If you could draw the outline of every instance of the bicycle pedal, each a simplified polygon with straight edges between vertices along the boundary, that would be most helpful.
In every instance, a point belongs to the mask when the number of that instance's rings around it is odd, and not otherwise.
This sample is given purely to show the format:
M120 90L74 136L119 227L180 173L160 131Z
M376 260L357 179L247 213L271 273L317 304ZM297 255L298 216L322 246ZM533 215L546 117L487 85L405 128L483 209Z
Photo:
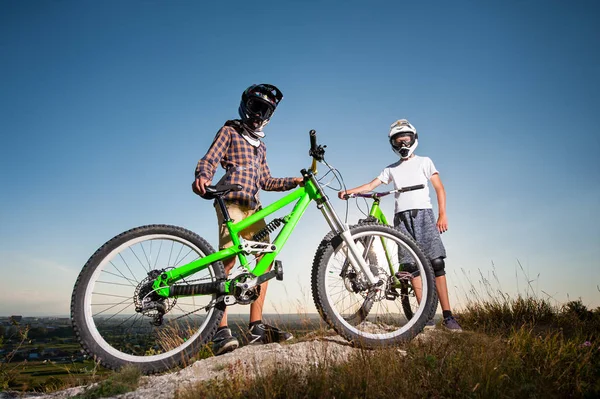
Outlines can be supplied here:
M395 289L396 288L392 288L385 291L385 298L388 300L393 301L397 299L400 295Z
M275 269L270 271L263 274L257 278L257 285L259 285L277 276Z
M274 264L275 276L277 280L282 281L283 279L283 269L282 262L279 260L275 260Z
M236 304L237 302L237 301L233 295L227 295L223 297L223 302L224 302L226 306L231 306Z

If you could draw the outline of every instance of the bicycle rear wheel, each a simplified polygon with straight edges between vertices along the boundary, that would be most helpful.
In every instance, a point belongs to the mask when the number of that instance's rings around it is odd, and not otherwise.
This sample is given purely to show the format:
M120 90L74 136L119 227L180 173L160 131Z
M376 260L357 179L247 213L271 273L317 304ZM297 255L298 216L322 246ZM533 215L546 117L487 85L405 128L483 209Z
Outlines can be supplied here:
M118 369L127 364L137 365L144 374L160 372L189 361L214 334L223 315L224 305L215 305L216 295L210 295L174 298L161 298L153 295L152 284L156 276L162 272L214 253L214 249L206 241L196 234L180 227L165 225L148 225L129 230L111 239L94 253L83 268L75 284L72 296L71 313L73 328L84 350L103 365L112 369ZM215 263L178 284L187 284L193 282L212 282L226 279L221 261Z
M429 261L413 240L391 227L373 223L352 226L350 231L353 239L363 254L376 253L378 265L367 262L372 272L375 267L382 284L376 287L370 287L363 273L348 266L346 245L340 237L327 237L321 242L314 259L312 275L312 288L315 304L320 314L339 334L355 344L369 348L381 347L396 344L410 340L422 330L425 324L434 314L437 303L437 294L435 289L434 274ZM406 274L400 273L400 280L395 276L400 269L399 253L408 254L420 273L422 282L421 301L408 302L414 317L405 317L406 299L399 290L403 282L407 282ZM369 301L369 308L365 307L365 301ZM392 263L391 272L388 261ZM362 320L356 320L359 314Z

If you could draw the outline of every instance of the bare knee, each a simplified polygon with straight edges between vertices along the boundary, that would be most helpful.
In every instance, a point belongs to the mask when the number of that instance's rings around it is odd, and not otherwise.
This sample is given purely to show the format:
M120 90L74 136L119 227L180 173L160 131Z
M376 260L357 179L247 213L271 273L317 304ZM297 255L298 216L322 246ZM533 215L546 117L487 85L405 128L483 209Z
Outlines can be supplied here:
M231 269L232 269L236 262L236 258L234 256L223 261L224 268L226 276L227 275L228 275Z

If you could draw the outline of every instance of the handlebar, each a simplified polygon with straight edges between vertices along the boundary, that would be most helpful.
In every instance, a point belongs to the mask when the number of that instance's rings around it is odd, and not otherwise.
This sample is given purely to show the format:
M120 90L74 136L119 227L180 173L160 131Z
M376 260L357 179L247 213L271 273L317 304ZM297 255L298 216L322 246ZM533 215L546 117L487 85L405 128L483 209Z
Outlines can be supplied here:
M310 139L310 143L311 147L310 146L309 154L313 159L311 167L312 172L316 174L317 170L316 163L318 160L319 162L324 160L325 151L326 145L318 145L317 142L316 132L314 129L309 132Z
M310 145L311 143L310 153L313 153L317 148L317 144L316 131L313 129L312 131L311 129L309 133L310 137Z
M382 192L361 193L345 194L344 197L346 199L358 197L363 198L371 198L375 199L384 197L390 194L398 192L400 193L422 189L426 186L423 184L418 185L409 186L398 189Z

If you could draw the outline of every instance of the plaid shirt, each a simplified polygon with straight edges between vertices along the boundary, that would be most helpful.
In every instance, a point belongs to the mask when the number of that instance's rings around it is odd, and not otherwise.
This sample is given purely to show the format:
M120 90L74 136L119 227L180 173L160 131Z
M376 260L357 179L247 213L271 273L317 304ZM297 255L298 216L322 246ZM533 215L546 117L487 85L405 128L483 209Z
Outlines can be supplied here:
M223 199L254 209L260 206L259 190L272 191L284 191L289 190L297 186L292 178L272 178L266 159L266 146L262 141L258 148L251 145L232 126L223 126L218 132L205 156L198 161L195 173L196 178L202 177L209 180L213 178L219 162L226 171L232 168L230 173L222 183L227 184L240 184L243 190L227 194Z

